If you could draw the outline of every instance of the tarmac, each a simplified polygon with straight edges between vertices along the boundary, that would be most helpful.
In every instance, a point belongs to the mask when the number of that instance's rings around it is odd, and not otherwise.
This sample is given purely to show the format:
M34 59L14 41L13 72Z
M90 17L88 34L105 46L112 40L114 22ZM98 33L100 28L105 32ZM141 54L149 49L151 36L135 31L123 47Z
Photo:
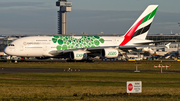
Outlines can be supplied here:
M64 73L62 72L66 73L75 72L73 73L78 72L125 72L134 73L135 70L104 70L88 69L81 69L83 70L79 69L75 69L77 70L73 69L72 70L70 69L71 70L67 69L40 69L24 68L1 68L0 71L0 73ZM160 70L140 70L140 72L153 72L160 73ZM168 71L166 71L164 72L162 73L175 73L177 72Z

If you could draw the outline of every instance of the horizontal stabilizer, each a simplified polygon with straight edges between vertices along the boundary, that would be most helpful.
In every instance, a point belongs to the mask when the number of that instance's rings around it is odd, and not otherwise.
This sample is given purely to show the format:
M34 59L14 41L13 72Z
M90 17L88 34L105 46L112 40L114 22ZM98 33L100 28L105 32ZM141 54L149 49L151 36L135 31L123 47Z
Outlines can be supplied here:
M139 45L147 45L155 43L168 42L174 42L174 40L161 40L159 41L154 41L146 42L134 43L132 44Z

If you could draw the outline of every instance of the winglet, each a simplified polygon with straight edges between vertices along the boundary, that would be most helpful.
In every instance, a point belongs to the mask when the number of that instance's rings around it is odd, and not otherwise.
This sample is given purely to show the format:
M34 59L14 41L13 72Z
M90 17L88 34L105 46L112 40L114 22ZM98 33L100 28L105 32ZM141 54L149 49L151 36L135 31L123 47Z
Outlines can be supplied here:
M167 43L169 44L165 45L168 49L170 48L170 44L172 43Z

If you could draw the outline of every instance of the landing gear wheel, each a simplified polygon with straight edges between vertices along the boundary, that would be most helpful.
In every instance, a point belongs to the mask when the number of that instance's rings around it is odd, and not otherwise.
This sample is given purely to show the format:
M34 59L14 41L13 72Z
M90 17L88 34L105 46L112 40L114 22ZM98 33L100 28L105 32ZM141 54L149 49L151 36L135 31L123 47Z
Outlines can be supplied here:
M94 60L87 60L87 62L94 62Z
M65 60L68 62L77 62L74 60Z

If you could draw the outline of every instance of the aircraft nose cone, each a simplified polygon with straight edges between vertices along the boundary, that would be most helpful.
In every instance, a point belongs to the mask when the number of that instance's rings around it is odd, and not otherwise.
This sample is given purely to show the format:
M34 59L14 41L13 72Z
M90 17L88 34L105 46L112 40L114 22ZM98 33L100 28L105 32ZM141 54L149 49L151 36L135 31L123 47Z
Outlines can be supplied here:
M4 50L4 53L8 55L10 55L10 51L8 47L7 46Z

